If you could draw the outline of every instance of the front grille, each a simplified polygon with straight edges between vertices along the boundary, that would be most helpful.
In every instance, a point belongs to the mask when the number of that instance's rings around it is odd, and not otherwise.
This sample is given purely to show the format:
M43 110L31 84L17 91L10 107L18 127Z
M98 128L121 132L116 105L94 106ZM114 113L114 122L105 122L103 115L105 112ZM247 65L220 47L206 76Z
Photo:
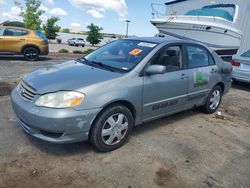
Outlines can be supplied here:
M42 130L40 130L40 133L47 137L56 138L58 138L62 136L64 134L62 133L55 133Z
M36 90L34 89L22 80L19 84L18 89L19 92L23 99L30 101L33 99L36 94Z

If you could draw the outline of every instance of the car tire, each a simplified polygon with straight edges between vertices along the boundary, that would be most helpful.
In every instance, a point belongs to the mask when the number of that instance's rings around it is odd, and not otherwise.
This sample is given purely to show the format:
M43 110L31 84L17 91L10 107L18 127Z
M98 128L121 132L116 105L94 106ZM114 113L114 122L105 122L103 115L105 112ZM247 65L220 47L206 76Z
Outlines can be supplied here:
M240 83L241 82L237 80L233 78L232 80L234 85L235 84L236 85Z
M39 59L39 50L37 48L33 47L26 47L23 51L24 58L29 61L35 61Z
M90 141L95 148L99 151L102 152L106 152L114 150L120 147L126 143L132 130L134 120L131 112L127 107L119 105L115 105L108 108L100 114L96 121L94 123L92 129L91 127L90 136Z
M217 86L214 87L210 92L206 100L206 101L205 105L201 107L201 110L206 113L208 114L212 114L213 113L217 110L220 105L222 97L222 91L221 87L217 85Z
M82 45L82 47L85 47L85 45Z

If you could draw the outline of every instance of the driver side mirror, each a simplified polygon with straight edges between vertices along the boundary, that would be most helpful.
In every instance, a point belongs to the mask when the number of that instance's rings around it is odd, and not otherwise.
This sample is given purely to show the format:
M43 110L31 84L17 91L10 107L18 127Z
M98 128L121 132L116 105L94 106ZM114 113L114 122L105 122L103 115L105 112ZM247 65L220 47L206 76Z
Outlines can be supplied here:
M145 73L148 75L163 74L166 72L166 67L162 65L150 65L150 66L146 68Z

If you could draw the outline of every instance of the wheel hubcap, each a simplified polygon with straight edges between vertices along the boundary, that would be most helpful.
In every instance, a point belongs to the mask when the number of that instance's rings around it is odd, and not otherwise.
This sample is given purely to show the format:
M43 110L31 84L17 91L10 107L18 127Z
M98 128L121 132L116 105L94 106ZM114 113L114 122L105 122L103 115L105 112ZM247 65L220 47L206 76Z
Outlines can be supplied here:
M215 110L218 106L219 105L221 96L220 95L220 91L219 90L215 90L212 94L210 100L210 108L213 110Z
M34 50L27 50L26 55L25 53L26 57L28 57L29 59L33 59L37 57L37 52Z
M127 132L128 128L128 121L127 117L123 114L122 113L118 113L109 117L105 122L103 126L101 134L102 134L102 139L105 144L110 145L114 145L120 142L125 136Z

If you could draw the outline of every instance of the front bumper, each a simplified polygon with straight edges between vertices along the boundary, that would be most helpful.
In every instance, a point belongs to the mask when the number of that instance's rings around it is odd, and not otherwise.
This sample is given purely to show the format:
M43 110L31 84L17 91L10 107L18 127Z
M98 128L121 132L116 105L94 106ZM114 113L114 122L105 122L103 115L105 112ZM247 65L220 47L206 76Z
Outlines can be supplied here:
M55 143L70 143L83 141L88 140L88 135L92 124L95 118L101 109L78 110L72 109L54 109L50 108L38 107L34 104L34 101L27 101L22 98L16 89L14 89L11 94L12 106L13 109L17 118L17 121L26 132L35 137L43 140Z
M40 51L40 55L48 55L49 53L49 45L47 44L48 45L41 46Z

